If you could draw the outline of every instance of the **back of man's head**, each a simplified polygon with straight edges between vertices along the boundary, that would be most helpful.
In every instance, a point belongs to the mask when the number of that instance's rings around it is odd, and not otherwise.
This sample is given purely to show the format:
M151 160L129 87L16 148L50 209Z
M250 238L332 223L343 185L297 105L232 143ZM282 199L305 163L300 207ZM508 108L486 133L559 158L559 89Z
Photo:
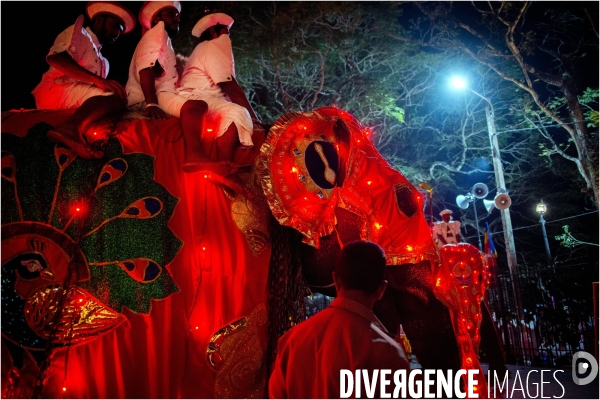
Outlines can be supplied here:
M346 245L342 250L335 269L336 276L342 288L349 290L360 290L367 293L374 293L380 286L384 279L386 263L385 253L381 247L375 243L367 241L355 241Z

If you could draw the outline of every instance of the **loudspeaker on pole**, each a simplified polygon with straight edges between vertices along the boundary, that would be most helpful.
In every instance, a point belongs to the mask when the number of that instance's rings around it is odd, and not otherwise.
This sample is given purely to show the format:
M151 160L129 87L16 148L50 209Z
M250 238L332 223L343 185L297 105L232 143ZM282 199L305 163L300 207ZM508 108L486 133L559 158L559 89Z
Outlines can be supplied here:
M501 193L495 196L494 203L495 207L501 210L509 208L511 204L511 198L505 193Z
M474 197L478 199L482 199L486 197L489 192L487 185L486 185L482 183L476 183L472 188L470 192Z
M466 196L462 195L458 195L456 198L456 204L462 209L466 209L469 207L470 199Z
M488 200L484 199L483 201L485 209L486 209L488 213L490 213L496 208L494 200Z

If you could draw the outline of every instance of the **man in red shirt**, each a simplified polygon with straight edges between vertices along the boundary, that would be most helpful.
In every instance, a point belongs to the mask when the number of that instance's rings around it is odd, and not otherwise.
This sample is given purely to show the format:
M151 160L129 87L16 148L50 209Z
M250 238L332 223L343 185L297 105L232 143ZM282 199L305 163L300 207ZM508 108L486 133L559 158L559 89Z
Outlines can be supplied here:
M384 251L376 244L371 242L356 241L346 245L342 251L333 276L338 296L326 309L294 327L279 339L277 355L269 382L269 398L340 398L341 370L349 370L353 375L357 369L369 371L367 375L372 378L374 369L389 369L393 373L398 370L406 370L407 376L410 369L409 362L403 349L392 337L373 313L372 308L375 302L381 298L387 286L384 274L386 263ZM361 395L366 395L364 380L361 379ZM378 386L375 393L376 398L381 394ZM388 387L387 393L392 393L393 387ZM353 389L353 397L357 394Z

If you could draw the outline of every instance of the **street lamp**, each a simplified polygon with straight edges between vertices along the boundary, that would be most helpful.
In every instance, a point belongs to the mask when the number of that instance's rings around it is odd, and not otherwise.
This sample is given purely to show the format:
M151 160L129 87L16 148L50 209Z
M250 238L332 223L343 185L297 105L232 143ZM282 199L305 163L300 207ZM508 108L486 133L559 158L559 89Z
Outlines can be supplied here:
M496 186L499 193L507 193L504 177L502 164L494 119L494 111L491 101L482 95L467 86L465 80L454 76L451 81L452 86L458 89L467 89L472 93L484 100L487 125L492 155L493 167L495 176ZM517 275L517 261L510 212L509 208L500 209L500 213L503 227L509 271L516 279Z
M545 203L541 200L536 206L536 211L540 216L540 221L542 228L546 254L547 259L548 267L552 267L553 266L550 249L546 231L545 224L546 222L543 215L547 212L547 207Z
M498 193L507 193L504 177L502 164L494 119L494 113L493 106L490 100L479 93L468 87L465 81L458 77L454 77L451 81L452 86L458 89L467 89L472 93L485 101L485 110L488 132L490 143L496 186ZM511 284L513 291L513 299L515 303L515 309L518 320L521 320L521 312L522 308L520 300L521 299L520 290L518 283L517 262L514 240L509 208L500 209L501 220L503 228L508 265L511 276Z

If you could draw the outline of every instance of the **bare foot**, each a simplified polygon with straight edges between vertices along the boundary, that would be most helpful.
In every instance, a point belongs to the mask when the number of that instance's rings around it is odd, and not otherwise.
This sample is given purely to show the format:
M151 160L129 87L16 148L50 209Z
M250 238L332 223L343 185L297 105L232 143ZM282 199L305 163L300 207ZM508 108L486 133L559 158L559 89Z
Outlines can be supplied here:
M94 150L88 146L75 129L74 130L54 128L47 133L48 139L53 142L62 144L72 149L79 156L85 159L101 158L105 155L102 151Z

